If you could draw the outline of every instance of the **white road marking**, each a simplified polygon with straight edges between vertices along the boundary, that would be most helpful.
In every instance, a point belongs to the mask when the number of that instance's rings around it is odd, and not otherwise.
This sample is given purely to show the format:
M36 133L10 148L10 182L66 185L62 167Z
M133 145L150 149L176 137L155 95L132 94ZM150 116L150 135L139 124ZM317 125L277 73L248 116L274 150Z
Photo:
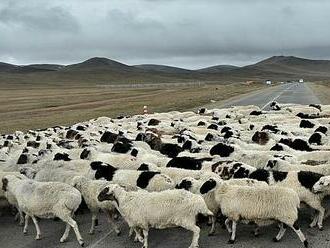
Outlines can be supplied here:
M293 87L295 85L291 85L291 86L285 89L278 95L273 99L265 104L261 109L262 110L263 110L268 106L274 101L278 99L282 94Z
M114 232L114 230L110 230L108 233L98 240L93 244L88 247L93 248L94 248L106 238L113 232Z

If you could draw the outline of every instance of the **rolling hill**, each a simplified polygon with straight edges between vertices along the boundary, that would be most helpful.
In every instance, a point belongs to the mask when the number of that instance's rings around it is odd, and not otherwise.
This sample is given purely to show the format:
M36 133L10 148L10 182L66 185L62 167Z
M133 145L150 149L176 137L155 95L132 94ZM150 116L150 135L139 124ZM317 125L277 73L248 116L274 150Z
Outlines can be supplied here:
M242 67L238 67L231 65L218 65L196 70L190 70L171 66L150 64L134 65L129 65L106 58L97 57L91 58L79 63L68 65L46 64L16 65L0 62L0 84L58 84L73 84L77 85L92 84L108 84L151 83L176 82L188 82L199 81L223 83L252 80L261 81L268 79L275 80L292 80L302 78L309 80L317 80L330 79L330 60L314 60L301 58L290 56L274 56L254 64Z

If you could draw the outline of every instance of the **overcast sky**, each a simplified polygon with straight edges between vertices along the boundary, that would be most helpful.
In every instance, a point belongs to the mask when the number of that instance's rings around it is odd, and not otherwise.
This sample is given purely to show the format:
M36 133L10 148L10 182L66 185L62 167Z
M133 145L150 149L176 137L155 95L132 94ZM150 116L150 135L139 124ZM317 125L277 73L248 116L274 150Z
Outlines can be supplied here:
M88 58L98 56L111 58L129 64L151 63L164 64L192 68L197 68L217 64L245 65L273 55L292 55L311 58L330 59L330 1L326 0L55 0L0 0L0 61L19 64L38 63L61 63L65 64L82 61Z

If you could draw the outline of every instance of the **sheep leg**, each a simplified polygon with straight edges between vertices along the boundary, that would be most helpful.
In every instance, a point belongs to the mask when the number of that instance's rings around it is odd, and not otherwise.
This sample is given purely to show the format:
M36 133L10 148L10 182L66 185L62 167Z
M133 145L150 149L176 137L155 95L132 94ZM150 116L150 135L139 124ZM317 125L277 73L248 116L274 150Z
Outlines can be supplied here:
M276 237L273 238L274 243L275 242L279 242L282 238L285 233L287 227L286 224L285 224L281 222L279 226L280 228L280 229Z
M260 227L257 225L256 225L254 230L253 233L255 237L258 237L260 235L259 230L260 232Z
M89 233L90 234L92 235L92 233L93 235L95 231L95 227L97 218L97 213L93 212L92 213L92 222L91 227Z
M216 221L216 217L214 216L210 216L211 223L212 225L210 230L208 234L210 236L214 235L215 231Z
M18 208L19 220L19 225L22 226L24 225L24 216L22 211Z
M28 225L29 219L29 217L26 213L25 218L25 222L23 230L24 235L25 234L27 234Z
M313 201L308 203L309 206L318 211L318 215L316 215L314 219L318 219L317 220L317 225L320 230L323 230L323 221L325 210L321 204L320 201ZM310 227L315 227L315 225L314 220L313 221L310 225Z
M298 224L297 221L292 225L289 225L294 231L298 236L299 238L306 248L308 247L308 242L303 233L302 233Z
M61 220L70 225L73 229L76 235L77 240L80 245L83 246L84 246L84 241L79 231L77 223L69 216L58 216Z
M65 243L63 242L67 241L69 233L71 229L71 226L68 224L66 224L66 228L64 233L60 240L60 243Z
M193 232L193 236L191 244L189 247L190 248L197 248L200 246L198 245L200 233L200 228L194 223L191 225L187 224L180 226L188 230Z
M232 223L232 229L231 236L228 242L229 244L233 244L235 242L236 234L236 230L237 222L233 220Z
M36 230L37 234L36 235L35 240L40 240L41 238L41 234L40 227L39 227L37 219L33 216L31 216L32 219L34 223Z
M228 232L231 233L232 233L232 229L229 224L230 220L227 218L225 221L225 225Z
M113 218L113 213L109 211L106 211L106 215L109 223L116 233L118 237L121 233L121 232L119 228L115 222L113 221L112 216Z
M143 237L144 235L143 242L143 248L148 248L148 230L144 229L142 230L143 232Z

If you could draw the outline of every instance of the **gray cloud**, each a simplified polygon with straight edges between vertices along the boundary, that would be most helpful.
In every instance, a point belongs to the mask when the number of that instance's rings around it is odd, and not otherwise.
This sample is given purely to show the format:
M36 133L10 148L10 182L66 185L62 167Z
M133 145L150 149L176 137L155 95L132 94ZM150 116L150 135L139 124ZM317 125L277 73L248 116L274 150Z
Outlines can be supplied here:
M250 63L269 56L282 54L314 58L330 58L330 30L328 26L328 14L330 10L330 2L325 0L293 0L289 1L281 0L274 1L256 0L207 0L203 1L193 0L99 0L92 1L82 0L8 0L0 3L0 61L4 61L20 63L47 62L69 63L95 56L104 56L131 64L140 63L160 63L192 68L218 64L232 63L240 65Z

